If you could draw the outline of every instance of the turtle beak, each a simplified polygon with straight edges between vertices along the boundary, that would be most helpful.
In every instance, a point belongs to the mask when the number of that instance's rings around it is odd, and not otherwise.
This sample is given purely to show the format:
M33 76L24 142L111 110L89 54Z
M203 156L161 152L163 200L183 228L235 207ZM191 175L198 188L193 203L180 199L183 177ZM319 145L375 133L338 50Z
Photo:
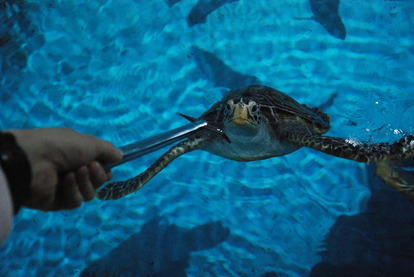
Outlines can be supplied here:
M232 122L238 126L244 126L250 123L247 106L242 102L235 106L235 107L233 115Z

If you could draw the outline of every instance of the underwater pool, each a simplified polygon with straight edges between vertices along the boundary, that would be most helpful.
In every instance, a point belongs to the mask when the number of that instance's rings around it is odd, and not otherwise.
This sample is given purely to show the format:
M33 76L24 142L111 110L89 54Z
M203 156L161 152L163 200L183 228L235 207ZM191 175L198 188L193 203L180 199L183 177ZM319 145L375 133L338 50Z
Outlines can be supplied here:
M119 146L187 124L178 112L197 117L230 90L257 83L275 88L310 106L318 106L331 116L332 125L328 135L360 140L388 142L414 131L414 1L342 1L337 14L334 0L160 0L22 1L2 0L0 4L0 67L1 129L65 126L106 139ZM16 217L13 235L0 246L0 276L261 276L414 276L414 205L374 176L372 167L303 148L287 156L246 163L231 161L200 151L194 151L179 158L136 193L114 201L94 200L74 210L50 213L24 209ZM166 150L161 150L114 169L114 179L120 180L132 177L146 168ZM317 20L304 19L314 16Z

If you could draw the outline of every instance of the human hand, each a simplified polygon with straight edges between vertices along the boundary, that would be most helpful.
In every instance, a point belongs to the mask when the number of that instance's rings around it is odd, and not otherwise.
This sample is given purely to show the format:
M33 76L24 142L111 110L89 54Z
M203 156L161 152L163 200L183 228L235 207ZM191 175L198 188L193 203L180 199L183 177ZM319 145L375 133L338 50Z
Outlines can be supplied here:
M108 142L89 135L79 133L70 129L64 128L41 128L43 129L20 130L15 130L7 131L14 135L20 147L24 150L27 155L32 168L32 178L30 198L24 206L45 211L68 209L75 208L81 205L83 201L88 201L94 198L96 189L112 177L110 172L106 172L102 165L119 161L122 157L121 151Z

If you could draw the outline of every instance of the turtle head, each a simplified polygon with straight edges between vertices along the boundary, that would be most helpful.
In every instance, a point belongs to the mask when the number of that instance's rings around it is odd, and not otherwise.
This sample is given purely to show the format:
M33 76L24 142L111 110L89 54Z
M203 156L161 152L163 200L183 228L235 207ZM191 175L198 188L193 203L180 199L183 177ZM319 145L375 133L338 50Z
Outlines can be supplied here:
M246 127L255 129L260 123L261 118L260 113L260 108L258 104L254 101L246 98L241 98L237 99L231 99L227 101L224 111L224 122L225 126L230 127L237 127L242 128Z

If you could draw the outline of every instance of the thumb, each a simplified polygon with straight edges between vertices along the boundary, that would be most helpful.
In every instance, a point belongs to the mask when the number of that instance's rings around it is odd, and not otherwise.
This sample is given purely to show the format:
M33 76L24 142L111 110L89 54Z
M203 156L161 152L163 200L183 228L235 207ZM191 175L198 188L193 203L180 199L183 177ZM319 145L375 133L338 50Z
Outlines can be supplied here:
M101 139L97 139L96 147L95 151L96 151L96 160L103 164L115 163L121 160L123 156L123 155L122 151L118 148L114 147L110 142Z

